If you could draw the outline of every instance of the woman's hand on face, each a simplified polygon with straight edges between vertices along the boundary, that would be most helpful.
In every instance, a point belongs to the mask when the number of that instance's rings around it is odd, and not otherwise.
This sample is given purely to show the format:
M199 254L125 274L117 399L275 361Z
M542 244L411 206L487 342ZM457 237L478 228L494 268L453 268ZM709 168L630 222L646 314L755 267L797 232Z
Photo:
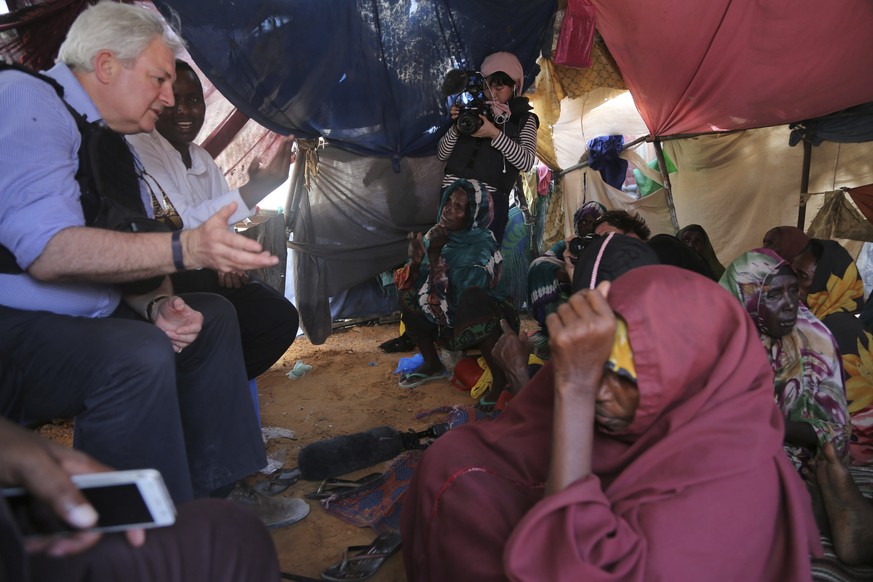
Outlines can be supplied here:
M458 105L457 104L453 104L450 109L450 116L453 121L457 120L460 110Z
M415 265L419 265L423 258L425 251L421 233L416 234L416 233L411 232L407 234L408 244L408 255L411 261Z
M500 319L502 333L496 342L491 352L492 356L507 374L509 381L507 388L515 395L529 380L528 362L533 349L532 345L525 332L521 331L517 334L505 319Z
M430 252L437 252L441 250L444 245L448 242L448 232L444 225L438 223L431 228L428 234Z
M484 115L480 114L479 116L483 123L479 129L471 135L478 138L486 138L493 139L500 135L501 131Z
M572 295L566 303L560 305L557 311L549 315L546 321L550 337L549 343L555 370L555 384L558 389L565 386L575 390L580 389L596 393L603 374L604 366L612 347L616 326L616 318L606 299L610 287L610 282L601 282L595 290L584 289Z

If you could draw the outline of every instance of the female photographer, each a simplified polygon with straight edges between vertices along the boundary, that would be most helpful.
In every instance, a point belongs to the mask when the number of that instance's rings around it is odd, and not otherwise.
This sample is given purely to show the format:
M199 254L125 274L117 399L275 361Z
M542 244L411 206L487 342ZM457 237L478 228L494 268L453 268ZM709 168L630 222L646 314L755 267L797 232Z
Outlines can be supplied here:
M531 111L527 98L518 96L523 87L523 69L518 59L509 52L497 52L486 57L481 66L481 74L485 77L484 95L491 115L480 115L482 126L469 135L459 132L457 126L460 109L456 102L449 111L453 124L439 142L438 158L447 162L442 187L446 187L460 178L474 179L483 183L493 200L494 217L490 229L499 244L502 240L508 217L510 193L520 171L528 171L534 166L538 119Z

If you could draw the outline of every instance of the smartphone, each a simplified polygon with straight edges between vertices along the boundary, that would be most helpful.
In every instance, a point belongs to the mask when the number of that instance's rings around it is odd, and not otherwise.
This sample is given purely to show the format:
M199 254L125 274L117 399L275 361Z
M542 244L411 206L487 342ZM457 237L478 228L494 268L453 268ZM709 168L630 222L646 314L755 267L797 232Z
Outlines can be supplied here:
M153 469L142 469L74 475L70 478L99 515L97 524L87 531L113 532L136 528L151 528L172 525L175 521L175 507L160 473ZM2 493L22 536L28 538L77 531L56 514L48 504L35 498L23 488L4 488Z

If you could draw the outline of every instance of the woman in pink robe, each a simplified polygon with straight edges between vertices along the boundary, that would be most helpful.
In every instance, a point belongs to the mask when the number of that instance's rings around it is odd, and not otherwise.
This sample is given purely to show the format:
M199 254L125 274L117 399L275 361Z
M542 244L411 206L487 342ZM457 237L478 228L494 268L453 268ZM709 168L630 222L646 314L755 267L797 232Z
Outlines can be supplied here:
M783 419L772 398L773 374L753 323L737 301L715 283L688 271L666 266L648 266L629 271L605 289L580 291L548 319L553 357L498 418L460 427L439 438L422 458L405 497L401 524L405 565L409 581L517 580L552 581L810 580L810 554L822 553L807 491L782 449ZM626 325L632 374L621 377L606 367L616 352L616 314Z

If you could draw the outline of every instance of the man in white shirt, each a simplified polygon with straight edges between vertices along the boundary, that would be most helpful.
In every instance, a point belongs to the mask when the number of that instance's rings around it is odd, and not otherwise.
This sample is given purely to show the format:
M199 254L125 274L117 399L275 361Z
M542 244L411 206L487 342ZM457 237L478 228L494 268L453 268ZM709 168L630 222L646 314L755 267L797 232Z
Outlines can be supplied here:
M271 163L261 170L256 162L249 168L249 182L237 190L230 190L222 173L207 151L193 142L202 127L205 117L205 103L202 86L197 75L186 61L176 60L177 77L173 85L175 105L164 109L156 122L154 131L130 136L128 140L134 147L144 168L143 179L151 191L153 208L157 218L162 219L174 229L195 228L220 208L232 202L237 204L236 212L228 219L230 225L251 215L257 203L275 188L275 175L283 171L287 175L291 152L291 142L286 140ZM249 280L245 272L220 273L207 269L173 275L173 285L179 291L189 292L206 291L221 294L231 302L237 311L248 378L252 379L264 372L283 355L296 336L299 319L296 309L281 293L262 283Z

